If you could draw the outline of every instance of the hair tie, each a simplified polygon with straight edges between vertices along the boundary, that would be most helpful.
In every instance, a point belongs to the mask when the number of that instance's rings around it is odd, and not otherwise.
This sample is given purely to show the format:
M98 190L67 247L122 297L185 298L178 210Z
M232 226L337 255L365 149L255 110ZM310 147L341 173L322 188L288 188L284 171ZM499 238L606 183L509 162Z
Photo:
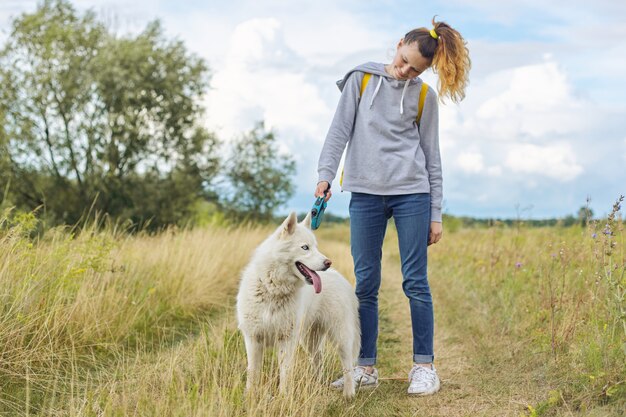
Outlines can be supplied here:
M430 34L434 39L438 39L439 36L437 34L434 28L430 30Z

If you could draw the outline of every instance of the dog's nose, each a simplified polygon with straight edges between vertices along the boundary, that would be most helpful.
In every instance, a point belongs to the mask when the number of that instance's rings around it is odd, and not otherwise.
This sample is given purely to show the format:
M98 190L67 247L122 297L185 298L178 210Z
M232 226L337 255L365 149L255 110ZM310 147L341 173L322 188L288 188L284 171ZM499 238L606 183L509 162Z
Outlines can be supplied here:
M330 267L332 263L331 260L327 259L324 262L325 269L331 268Z

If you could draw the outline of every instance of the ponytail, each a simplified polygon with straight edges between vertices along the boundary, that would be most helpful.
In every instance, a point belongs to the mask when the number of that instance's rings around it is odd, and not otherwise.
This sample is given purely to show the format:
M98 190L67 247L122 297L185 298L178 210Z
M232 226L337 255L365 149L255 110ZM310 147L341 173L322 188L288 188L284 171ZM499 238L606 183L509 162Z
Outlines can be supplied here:
M449 97L452 101L457 103L465 98L465 89L469 81L469 71L471 67L471 62L466 42L460 33L444 22L436 22L433 16L433 29L422 28L414 29L405 35L404 41L407 45L416 42L421 55L425 58L430 59L433 70L438 76L438 93L440 98Z

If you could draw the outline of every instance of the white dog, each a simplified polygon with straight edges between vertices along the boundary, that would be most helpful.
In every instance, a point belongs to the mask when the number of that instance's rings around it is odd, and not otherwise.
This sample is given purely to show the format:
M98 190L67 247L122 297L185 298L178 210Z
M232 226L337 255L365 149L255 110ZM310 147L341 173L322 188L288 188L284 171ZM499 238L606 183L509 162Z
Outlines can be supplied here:
M254 387L260 370L265 347L277 346L280 370L280 391L284 393L295 350L299 340L311 355L314 364L321 365L321 347L326 336L337 346L344 374L343 396L352 397L355 393L352 371L358 355L360 344L360 333L358 317L358 301L350 284L337 271L330 269L331 261L318 251L315 237L310 227L310 214L299 224L295 213L291 213L277 230L258 247L243 272L237 299L237 312L239 327L244 337L248 361L247 391Z

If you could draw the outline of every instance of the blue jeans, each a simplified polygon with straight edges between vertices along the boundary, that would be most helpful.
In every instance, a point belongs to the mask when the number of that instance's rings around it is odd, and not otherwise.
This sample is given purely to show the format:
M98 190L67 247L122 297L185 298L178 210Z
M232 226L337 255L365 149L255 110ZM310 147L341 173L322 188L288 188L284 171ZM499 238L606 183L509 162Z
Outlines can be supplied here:
M403 279L403 290L409 300L413 337L413 361L417 363L432 363L434 359L433 344L434 324L432 300L427 277L427 245L430 226L430 194L426 193L401 195L383 196L352 192L349 208L351 236L351 248L356 279L356 294L359 301L359 313L361 328L361 348L357 364L364 366L376 364L378 328L378 293L381 281L381 269L382 247L388 220L393 217L397 229Z

